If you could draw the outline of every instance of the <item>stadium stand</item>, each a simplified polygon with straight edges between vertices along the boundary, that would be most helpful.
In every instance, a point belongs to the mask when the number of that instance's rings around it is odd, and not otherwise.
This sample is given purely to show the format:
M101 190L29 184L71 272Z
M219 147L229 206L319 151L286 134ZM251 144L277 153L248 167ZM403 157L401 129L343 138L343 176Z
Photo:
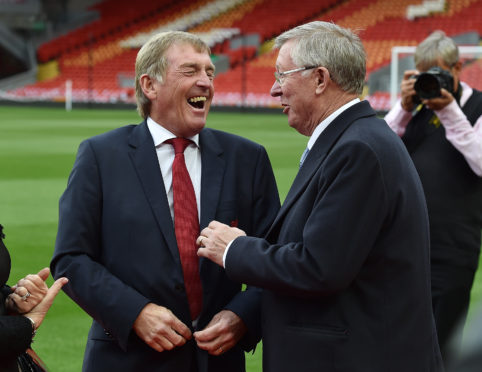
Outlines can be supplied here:
M476 35L475 45L479 45L482 31L482 0L445 0L440 8L441 1L437 0L437 12L421 11L428 0L305 0L302 6L291 0L195 0L136 0L136 7L128 0L107 0L96 2L86 9L98 15L97 19L40 45L36 50L40 77L36 83L9 90L7 95L19 99L29 97L60 101L65 99L65 85L67 80L73 81L73 99L79 102L134 103L133 85L135 56L139 48L151 34L168 29L179 29L200 34L211 47L217 70L215 82L216 92L213 104L221 106L249 106L276 107L279 103L268 94L274 81L273 75L276 52L271 51L271 40L285 30L298 24L314 20L331 21L358 31L367 51L367 98L379 111L388 109L388 79L391 48L398 45L415 46L435 29L441 29L454 38L469 33ZM482 90L481 57L468 60L462 76Z

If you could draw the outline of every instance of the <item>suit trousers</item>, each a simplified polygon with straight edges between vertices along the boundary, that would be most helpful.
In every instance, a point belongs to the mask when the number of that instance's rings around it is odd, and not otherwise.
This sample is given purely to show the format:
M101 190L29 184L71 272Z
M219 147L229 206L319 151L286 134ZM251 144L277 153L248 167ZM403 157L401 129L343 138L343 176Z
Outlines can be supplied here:
M463 267L432 265L432 303L440 348L445 365L451 359L450 350L459 347L462 340L462 332L457 332L457 327L464 324L467 316L470 300L470 294L475 274L473 270Z

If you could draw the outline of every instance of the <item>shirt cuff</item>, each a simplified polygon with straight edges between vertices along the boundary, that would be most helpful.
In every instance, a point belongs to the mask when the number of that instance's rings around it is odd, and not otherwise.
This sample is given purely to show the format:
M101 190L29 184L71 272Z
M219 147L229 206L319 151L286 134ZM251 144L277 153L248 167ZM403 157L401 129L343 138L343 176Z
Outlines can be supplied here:
M231 245L235 239L234 239L230 241L227 245L223 255L223 268L225 268L225 262L227 254L228 251Z

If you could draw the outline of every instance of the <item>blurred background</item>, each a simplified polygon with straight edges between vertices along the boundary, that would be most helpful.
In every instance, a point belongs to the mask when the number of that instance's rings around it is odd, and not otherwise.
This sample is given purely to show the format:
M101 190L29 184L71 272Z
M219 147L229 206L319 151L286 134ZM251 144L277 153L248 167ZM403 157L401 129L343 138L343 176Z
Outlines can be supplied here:
M482 89L482 68L480 40L482 29L482 0L305 0L301 1L279 0L118 0L0 0L0 103L23 102L66 103L69 109L71 104L134 105L134 63L137 51L151 34L164 30L183 30L200 34L210 45L217 71L214 107L247 107L270 108L278 106L278 100L270 97L269 90L272 84L276 53L271 50L273 38L283 31L299 24L315 20L331 21L359 32L367 52L367 76L364 96L377 111L386 112L396 97L400 77L404 70L413 66L411 55L413 48L434 30L441 29L461 46L464 63L462 78L476 88Z
M482 0L136 0L0 0L0 223L5 226L6 243L12 257L11 285L28 273L33 273L49 265L56 236L58 200L66 185L79 143L85 138L125 125L142 121L135 111L134 88L134 62L138 50L151 34L164 30L183 30L200 34L211 47L216 68L215 95L207 126L242 135L264 145L270 156L282 200L286 194L298 169L300 155L306 146L307 138L299 135L290 127L279 109L279 99L271 98L269 91L273 83L277 52L272 50L272 40L282 32L299 24L315 20L332 21L342 26L357 30L367 51L367 78L363 95L382 116L397 96L400 78L404 70L412 68L414 47L434 30L441 29L459 44L464 67L461 78L475 88L482 90L482 59L480 35L482 31ZM85 343L91 318L61 292L35 339L34 348L52 371L80 371ZM469 320L482 303L482 270L478 270L474 283ZM261 344L254 354L247 354L247 372L261 372Z

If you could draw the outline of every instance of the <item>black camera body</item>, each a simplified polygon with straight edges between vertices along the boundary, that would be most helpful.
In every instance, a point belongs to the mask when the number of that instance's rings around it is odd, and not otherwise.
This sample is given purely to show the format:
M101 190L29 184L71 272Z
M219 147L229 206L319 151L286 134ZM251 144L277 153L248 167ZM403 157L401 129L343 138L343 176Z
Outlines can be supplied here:
M414 76L416 79L414 87L418 97L414 97L416 102L420 102L420 99L430 99L442 96L441 95L441 89L444 88L453 95L454 93L454 81L452 76L449 71L443 69L437 66L435 66L424 72L418 75Z

